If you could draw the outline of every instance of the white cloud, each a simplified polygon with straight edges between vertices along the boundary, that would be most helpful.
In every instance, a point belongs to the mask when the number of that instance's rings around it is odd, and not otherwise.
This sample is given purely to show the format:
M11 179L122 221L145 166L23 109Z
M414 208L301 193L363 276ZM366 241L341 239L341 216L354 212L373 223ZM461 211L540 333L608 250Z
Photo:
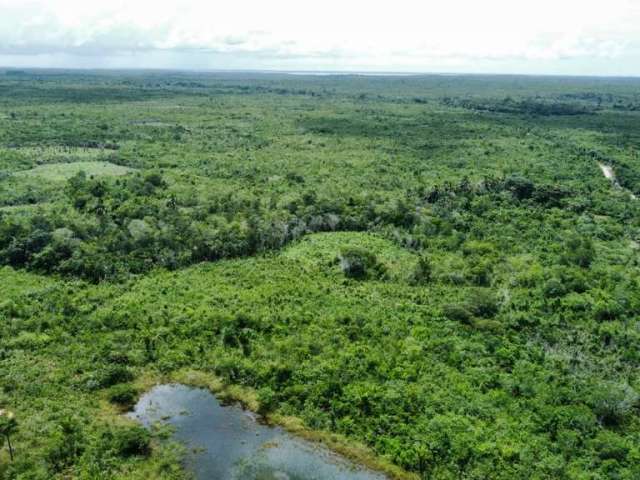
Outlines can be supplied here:
M549 63L592 62L594 66L607 62L612 69L621 66L629 73L628 59L636 59L634 74L640 74L640 1L636 0L453 0L437 1L399 0L393 1L325 0L313 3L293 0L186 0L172 3L155 0L0 0L0 60L13 58L36 63L63 57L76 66L94 66L105 61L127 63L126 57L134 56L146 67L174 66L178 56L191 67L294 67L376 68L426 70L459 65L473 71L484 65L507 70L517 62ZM170 58L172 65L157 64Z

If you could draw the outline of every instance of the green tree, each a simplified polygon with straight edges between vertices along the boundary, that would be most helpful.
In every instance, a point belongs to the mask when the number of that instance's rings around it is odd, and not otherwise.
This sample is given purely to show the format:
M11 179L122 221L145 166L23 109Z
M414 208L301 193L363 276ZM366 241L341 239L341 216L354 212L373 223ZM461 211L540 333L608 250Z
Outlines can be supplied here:
M14 452L13 447L11 441L11 435L16 431L18 426L17 421L13 412L4 409L0 409L0 436L3 442L6 440L8 447L10 455L12 462L14 458Z
M338 257L341 269L347 277L358 279L380 278L384 276L386 268L379 262L375 254L363 248L357 247L349 247L342 249Z

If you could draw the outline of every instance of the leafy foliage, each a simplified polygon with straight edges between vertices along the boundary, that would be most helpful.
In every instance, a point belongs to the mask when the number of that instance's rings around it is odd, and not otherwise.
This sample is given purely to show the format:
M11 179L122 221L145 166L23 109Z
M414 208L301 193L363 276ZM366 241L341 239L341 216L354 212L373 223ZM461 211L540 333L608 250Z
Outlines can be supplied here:
M355 247L343 248L338 257L341 269L347 277L358 279L378 278L382 278L385 273L384 265L380 264L374 254L366 249Z
M0 453L0 478L184 478L178 451L140 427L114 419L112 413L135 402L139 378L193 368L256 392L260 411L298 417L310 428L340 433L424 479L483 478L633 479L640 475L638 312L640 308L640 207L629 194L639 192L638 80L498 77L297 77L283 75L143 73L119 74L26 72L0 78L0 262L0 408L11 408L22 421L13 434L15 462ZM618 185L603 178L597 163L613 166Z

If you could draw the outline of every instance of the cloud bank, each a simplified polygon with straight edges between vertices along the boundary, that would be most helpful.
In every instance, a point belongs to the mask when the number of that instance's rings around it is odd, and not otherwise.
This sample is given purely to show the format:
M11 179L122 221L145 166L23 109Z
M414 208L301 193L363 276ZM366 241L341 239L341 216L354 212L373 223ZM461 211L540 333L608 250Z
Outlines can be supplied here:
M13 65L76 67L221 68L327 69L421 71L484 71L538 73L612 74L640 75L640 2L636 0L536 0L453 0L339 1L307 2L288 0L259 1L255 0L218 1L188 0L170 3L146 0L84 0L0 0L0 64Z

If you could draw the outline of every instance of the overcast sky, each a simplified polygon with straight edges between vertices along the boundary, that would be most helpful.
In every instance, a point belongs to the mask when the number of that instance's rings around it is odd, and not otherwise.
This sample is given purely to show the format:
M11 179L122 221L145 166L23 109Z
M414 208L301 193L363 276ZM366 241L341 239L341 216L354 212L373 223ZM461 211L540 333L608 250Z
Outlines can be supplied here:
M323 0L319 1L291 0L0 0L0 66L28 67L131 68L326 70L443 72L472 72L614 75L640 75L640 0Z

